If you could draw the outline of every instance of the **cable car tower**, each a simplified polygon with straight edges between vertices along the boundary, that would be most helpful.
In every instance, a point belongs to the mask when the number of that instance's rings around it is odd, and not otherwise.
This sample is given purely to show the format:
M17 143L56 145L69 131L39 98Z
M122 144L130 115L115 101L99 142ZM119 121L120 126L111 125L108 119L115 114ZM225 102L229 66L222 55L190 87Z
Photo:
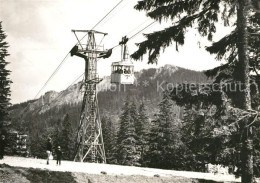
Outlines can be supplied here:
M97 84L102 80L97 77L97 59L100 55L104 55L109 54L108 51L104 51L104 47L96 44L96 36L102 36L103 38L108 34L92 30L72 30L76 37L78 41L77 45L72 48L71 52L71 56L77 56L83 58L85 61L85 77L83 85L84 93L79 125L77 134L77 138L74 161L78 161L83 162L83 161L98 162L106 163L106 159L101 124L98 107L97 92ZM87 41L83 43L83 40L79 40L77 36L78 32L87 33Z

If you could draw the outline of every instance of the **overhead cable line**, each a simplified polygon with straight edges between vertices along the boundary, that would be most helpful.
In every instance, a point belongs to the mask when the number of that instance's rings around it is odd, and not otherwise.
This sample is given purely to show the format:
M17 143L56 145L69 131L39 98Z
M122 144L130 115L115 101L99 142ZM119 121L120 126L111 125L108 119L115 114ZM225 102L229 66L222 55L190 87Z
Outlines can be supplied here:
M64 63L68 56L69 56L70 52L70 50L58 66L51 75L42 87L37 93L35 97L34 98L35 100L38 96L44 89L50 81L56 74ZM116 4L101 20L96 24L95 25L91 30L95 29L105 18L119 6L124 0L122 0ZM87 34L83 36L80 40L80 41L84 39L87 35ZM74 46L75 46L78 44L76 43Z
M52 101L50 101L52 102L47 104L49 105L53 102L57 100L62 94L72 86L83 76L84 76L85 72L84 72L74 80L65 90L61 91L57 97L54 97L56 98Z
M67 90L72 86L83 76L84 76L85 72L84 72L74 80L66 89L60 92L58 96L53 99L50 103L45 104L42 106L41 107L41 108L47 105L49 106L54 102ZM98 61L101 59L96 60Z
M138 29L144 24L150 20L148 17L146 20L137 26L133 29L126 34L129 35Z
M74 80L67 88L59 93L57 97L56 97L49 103L47 103L42 106L41 107L39 110L39 111L45 106L49 106L56 101L57 101L57 98L58 100L60 96L67 90L72 86L83 76L84 76L85 72L84 72Z
M49 82L59 70L67 58L69 56L70 52L68 52L64 59L63 59L59 65L52 74L49 78L45 83L43 86L34 98L35 100L37 97L47 85ZM155 23L157 22L155 21L151 23L145 27L129 38L129 40L132 39L146 29ZM117 48L116 47L120 46L120 44L115 46L111 49ZM86 35L82 38L80 39L82 40ZM115 9L114 7L113 9ZM97 23L96 25L98 25Z
M115 10L113 9L115 9L125 0L122 0L116 4L103 18L94 26L91 30L95 29L106 17L113 11Z
M155 21L151 23L139 31L135 34L129 38L129 40L132 39L146 29L158 21Z
M38 96L40 94L50 81L60 69L61 67L62 66L69 55L71 51L71 49L66 55L63 60L62 60L58 66L51 75L40 90L39 90L34 98L34 101ZM96 28L104 19L120 5L124 0L122 0L116 4L100 21L92 28L92 30ZM26 110L27 110L30 105L30 104L29 102L26 108L24 108L24 109L21 116L22 117L25 111ZM87 35L87 34L83 36L80 40L80 41L84 39ZM59 95L58 97L53 100L55 100L59 97L61 96ZM78 78L82 77L82 76L84 73L83 74ZM74 46L75 46L78 44L76 43ZM75 82L79 79L77 78L78 79L73 82ZM74 84L71 84L68 88L72 85ZM53 101L52 102L48 104L50 105Z
M35 97L35 100L36 98L39 94L46 86L48 83L53 77L60 68L70 53L71 52L69 52L62 61L59 65L55 70L48 80L46 82L39 92L37 94ZM145 27L136 33L128 39L128 40L132 39L146 29L155 23L157 22L155 21L149 24ZM62 91L54 100L47 104L49 105L55 101L61 96L64 91ZM66 90L72 86L78 79L84 75L84 73L82 74L74 81L73 82L70 86L65 89ZM119 46L121 46L119 45L121 44L117 45L110 49L113 49ZM26 108L25 107L24 111L29 107L29 103ZM84 37L79 40L81 40L86 36L86 34ZM132 31L133 33L133 30L129 33L128 33L129 35ZM137 28L141 26L140 24ZM114 7L113 9L115 9ZM98 25L97 23L96 25ZM77 46L77 43L76 44Z
M119 11L117 11L113 14L105 21L102 23L101 22L101 26L103 26L105 24L111 19L125 8L131 1L131 0L130 1L128 0L128 2L122 7L121 8Z
M68 57L70 52L68 53L67 54L58 66L51 75L40 90L39 91L34 98L35 100L37 97L47 85L49 82L55 75L59 70L64 63L67 58Z
M157 22L155 21L151 23L142 29L132 36L128 38L128 41L132 39L142 32L143 31L155 23ZM119 44L115 46L110 49L113 49L117 47L121 45Z

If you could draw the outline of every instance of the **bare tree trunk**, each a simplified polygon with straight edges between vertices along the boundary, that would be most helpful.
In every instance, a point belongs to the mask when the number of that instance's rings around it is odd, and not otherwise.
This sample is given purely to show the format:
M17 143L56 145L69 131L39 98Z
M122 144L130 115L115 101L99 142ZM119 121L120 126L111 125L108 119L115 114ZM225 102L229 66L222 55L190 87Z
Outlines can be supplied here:
M248 40L247 21L249 2L249 0L238 0L237 19L238 34L239 38L238 37L239 42L237 43L238 51L238 59L239 61L236 73L237 73L236 80L240 82L242 91L239 91L239 102L238 107L245 110L251 109L250 83L249 59L248 58ZM252 134L250 134L250 130L246 126L248 122L244 121L245 122L241 125L243 134L242 135L242 144L241 154L242 172L242 176L241 183L253 183L253 157L252 146L253 142L251 138Z

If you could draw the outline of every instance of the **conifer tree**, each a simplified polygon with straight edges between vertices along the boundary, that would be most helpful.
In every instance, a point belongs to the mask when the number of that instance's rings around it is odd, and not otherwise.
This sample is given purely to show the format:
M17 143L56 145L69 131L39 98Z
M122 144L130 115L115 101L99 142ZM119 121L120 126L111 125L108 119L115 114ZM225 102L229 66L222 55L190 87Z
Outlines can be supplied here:
M148 150L149 129L149 119L147 115L145 106L143 102L142 102L139 107L138 114L138 119L135 126L137 138L137 144L138 150L140 153L140 161L139 161L142 166L144 166L146 165L145 158L144 160L145 155Z
M63 158L67 160L72 160L73 158L74 148L74 144L73 131L71 122L70 118L68 114L67 113L63 121L62 126L61 139L60 143L61 149L63 153Z
M139 120L138 117L138 113L136 103L134 100L130 103L129 107L131 119L134 123L135 127L137 125Z
M140 166L139 162L140 156L137 151L136 146L136 141L135 122L131 115L130 105L128 100L130 100L127 98L124 104L123 111L120 117L120 126L119 131L117 137L117 159L119 164L123 165L136 166Z
M130 114L131 118L134 123L135 136L136 144L136 154L138 154L138 159L139 157L138 161L141 166L142 147L141 142L142 142L143 134L142 135L143 131L143 124L141 124L142 122L140 120L136 104L136 102L137 101L133 100L130 105Z
M6 62L6 57L9 56L7 49L9 47L7 42L5 40L7 36L3 30L2 26L2 22L0 22L0 130L2 130L6 120L8 120L8 108L10 105L10 87L11 81L9 78L10 72L6 67L8 64L7 60Z
M227 82L230 77L233 83L239 83L240 90L233 95L233 105L245 111L250 110L252 106L251 99L251 95L250 80L254 81L259 84L259 64L255 64L259 61L259 50L254 42L259 42L259 39L254 36L259 34L259 5L258 0L172 0L142 0L134 7L138 10L146 11L148 16L160 22L163 20L169 20L173 22L171 26L163 30L145 35L148 39L138 44L139 48L132 56L135 59L140 59L144 54L148 53L149 63L157 62L160 53L167 47L171 45L175 42L177 51L179 45L185 44L185 34L190 27L195 27L202 36L206 36L212 42L213 35L216 31L216 25L220 16L225 25L235 24L234 31L227 35L207 49L211 53L217 54L218 58L224 58L227 63L210 71L210 74L219 78L219 82L223 81ZM244 133L242 138L243 146L241 153L242 167L242 183L253 183L253 171L252 138L254 135L252 129L248 126L252 121L245 120L240 123L241 133ZM251 71L256 73L257 77L250 76ZM250 130L250 134L245 132ZM232 22L233 19L237 22Z
M173 129L174 117L172 106L173 105L171 100L168 94L164 94L163 98L160 104L159 105L159 112L156 116L156 118L152 123L152 124L149 141L149 151L147 154L146 159L149 163L147 164L151 167L156 168L161 168L168 169L172 168L172 161L174 148L174 138L175 134Z
M243 148L242 141L243 133L241 133L240 122L244 119L252 120L253 117L256 121L255 115L230 106L230 102L225 95L226 88L219 89L213 84L208 84L202 88L200 84L193 86L193 90L189 90L190 86L186 83L173 90L171 97L178 105L183 107L185 112L184 115L183 140L194 155L195 161L192 168L197 167L202 171L201 165L208 163L217 164L221 164L225 166L229 166L236 167L236 171L234 173L237 175L241 175L242 165L240 154ZM252 139L255 140L253 152L255 156L253 163L254 166L255 176L259 176L259 149L257 142L259 138L259 133L257 132ZM259 123L257 123L252 127L258 131L259 131ZM181 87L184 90L180 90Z
M54 126L54 132L52 137L53 141L54 148L57 148L57 146L61 146L61 142L62 128L62 121L59 119L58 119Z
M115 143L116 138L115 140L116 133L115 130L114 125L111 120L111 119L106 116L104 116L101 120L102 126L102 130L104 145L106 156L107 163L113 163L115 156L114 158L115 149L116 141Z

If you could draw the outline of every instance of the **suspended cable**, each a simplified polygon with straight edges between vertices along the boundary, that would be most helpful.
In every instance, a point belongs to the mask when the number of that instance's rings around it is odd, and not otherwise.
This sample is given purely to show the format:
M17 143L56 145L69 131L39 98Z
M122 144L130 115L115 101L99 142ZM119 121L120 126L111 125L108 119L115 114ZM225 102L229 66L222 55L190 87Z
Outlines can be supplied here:
M69 51L65 57L54 71L50 77L48 79L43 86L39 91L34 98L35 99L37 98L39 94L40 94L50 81L55 75L59 70L69 55L70 53ZM92 30L96 28L105 18L119 6L124 0L121 0L120 2L115 5L117 6L115 6L100 20L92 29ZM86 33L79 41L79 42L84 39L87 35ZM76 43L74 46L75 46L78 44Z
M60 69L62 65L63 65L70 53L69 51L65 57L54 71L50 77L48 79L43 86L39 91L34 98L35 99L37 98L39 94L40 94L50 81L56 74ZM124 0L122 0L118 2L104 17L96 24L95 25L92 29L92 30L96 28L107 16L108 18L108 15L116 9ZM155 21L153 22L135 34L129 38L129 40L133 38L149 27L157 21ZM84 39L87 35L87 34L83 36L80 40L80 41ZM140 25L136 28L134 30L141 26L142 24ZM116 46L111 49L118 47L117 46L120 46L118 45ZM132 30L129 34L134 31ZM77 45L77 44L78 43L74 44Z
M72 82L65 90L61 91L57 97L55 97L55 99L51 101L52 102L47 105L49 105L58 99L64 92L65 91L67 90L72 86L83 76L84 76L85 72L83 73Z
M128 38L128 41L132 39L146 29L155 23L157 22L155 21L151 23L142 29L132 36ZM113 49L117 47L121 45L119 44L115 46L110 49Z
M66 54L66 55L59 65L58 66L51 75L40 90L39 90L34 98L34 101L38 96L43 90L47 85L60 69L61 67L64 63L69 55L71 50ZM124 0L122 0L116 4L100 21L92 28L92 30L96 28L104 19L120 5ZM22 117L26 109L29 107L30 103L29 102L27 106L23 111L23 112L21 116ZM78 77L73 83L77 81L77 80L84 75L84 73L80 75L80 77ZM80 40L80 41L84 39L88 34L85 34ZM68 88L72 86L74 84L71 84ZM78 44L76 43L74 46L75 46ZM57 98L61 96L59 94L59 96ZM56 98L55 99L56 101Z
M48 79L43 86L39 91L34 98L35 100L39 94L40 94L50 81L55 75L59 70L64 63L68 56L69 56L70 52L69 51L65 57L54 71L50 77ZM157 21L155 21L151 23L145 27L129 38L129 40L132 39L146 29L155 23ZM117 45L112 48L113 49L117 47L121 45ZM80 40L84 39L87 34L82 38ZM113 9L115 9L114 7ZM77 46L77 43L76 44Z
M84 76L85 72L84 72L74 80L66 89L60 92L58 96L54 98L51 102L42 106L43 107L46 105L50 105L55 101L67 90L72 86L83 76ZM98 61L101 59L96 60Z
M58 66L51 75L40 90L39 91L34 98L35 100L37 97L47 85L49 82L55 75L59 70L64 63L67 58L68 57L70 52L68 53L67 54Z
M157 22L155 21L151 23L141 30L129 38L129 40L133 38L139 34L146 29L155 23Z
M139 28L148 21L151 19L147 18L146 20L137 26L129 32L126 34L129 35L133 32Z
M40 107L38 111L39 112L43 107L48 106L49 106L56 101L57 101L57 98L58 100L60 96L67 90L72 86L83 76L84 76L85 72L83 73L74 80L66 89L60 92L58 96L53 99L50 103L47 103Z
M110 20L116 15L124 9L131 1L131 0L130 1L128 0L128 2L118 11L117 11L108 18L107 20L100 24L102 26L108 22Z
M98 22L91 30L95 29L109 14L113 11L115 10L113 9L115 9L125 0L121 0L120 2L115 5L112 9L113 10L111 10Z
M64 92L65 91L68 89L78 81L85 73L86 72L82 73L79 77L76 77L78 78L74 80L66 89L59 93L60 94L56 97L55 98L55 99L50 102L51 103L45 104L42 106L40 107L42 108L47 105L49 105L58 99ZM28 108L30 103L28 103L28 104L24 110L23 110L22 114L24 114L25 110Z

